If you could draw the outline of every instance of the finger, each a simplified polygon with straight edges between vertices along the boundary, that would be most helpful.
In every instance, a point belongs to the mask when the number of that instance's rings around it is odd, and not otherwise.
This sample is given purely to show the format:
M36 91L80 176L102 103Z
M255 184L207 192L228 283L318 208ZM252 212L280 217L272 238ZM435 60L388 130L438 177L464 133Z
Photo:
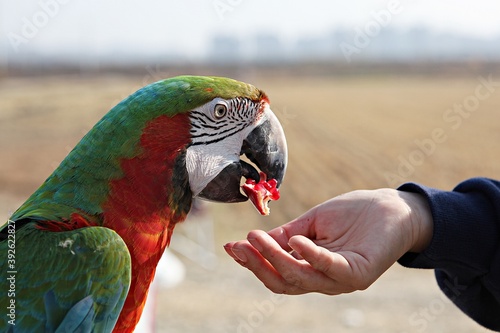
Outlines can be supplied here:
M302 235L309 238L314 239L316 236L314 225L315 221L315 213L317 209L313 208L299 217L290 222L269 231L268 233L271 237L275 239L282 248L289 252L292 251L288 244L290 238L296 235Z
M317 245L308 238L300 236L295 236L290 239L290 246L306 261L315 269L323 273L330 278L339 282L351 280L353 273L351 265L345 257L337 253L330 251L323 247Z
M234 241L228 243L223 246L226 253L239 263L244 263L248 260L247 259L246 255L240 250L235 250L235 246L238 242ZM236 249L238 249L238 246L236 246ZM245 241L240 241L240 242L244 242Z
M240 264L250 270L267 288L276 293L287 293L292 294L291 290L296 288L294 286L290 286L267 260L247 241L230 242L224 246L226 252ZM293 294L299 294L307 292L303 291L301 292L294 292Z
M265 232L256 230L250 233L248 240L270 264L286 283L279 283L279 287L285 286L286 288L283 292L290 294L301 294L307 292L320 292L328 294L339 294L339 289L336 281L327 276L322 272L317 270L310 264L303 260L297 260L290 254L282 249L278 243Z

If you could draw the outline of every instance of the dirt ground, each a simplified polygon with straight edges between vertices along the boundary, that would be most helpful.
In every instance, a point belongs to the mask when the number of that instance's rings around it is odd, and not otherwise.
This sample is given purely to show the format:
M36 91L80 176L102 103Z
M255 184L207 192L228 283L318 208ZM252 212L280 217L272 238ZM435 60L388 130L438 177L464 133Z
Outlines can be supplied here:
M268 92L273 109L283 124L289 145L289 166L280 201L273 203L271 216L262 219L249 204L225 205L207 204L200 222L189 221L174 234L172 248L186 269L184 280L172 287L162 287L156 294L156 332L356 332L385 333L442 332L465 333L486 331L460 312L437 288L432 271L405 269L396 264L366 291L333 297L316 294L301 296L281 296L270 293L250 273L235 263L223 252L222 245L229 241L244 238L249 230L271 228L289 220L316 204L341 193L360 188L394 187L407 180L449 190L460 181L473 176L500 177L500 160L497 147L500 140L500 90L497 86L485 86L488 76L452 77L382 76L330 78L273 76L241 73L234 77L252 83ZM123 98L151 80L150 76L88 75L0 78L0 215L5 220L44 180L78 141L104 113ZM454 111L455 105L466 105L461 113ZM478 89L482 92L481 99L476 96Z

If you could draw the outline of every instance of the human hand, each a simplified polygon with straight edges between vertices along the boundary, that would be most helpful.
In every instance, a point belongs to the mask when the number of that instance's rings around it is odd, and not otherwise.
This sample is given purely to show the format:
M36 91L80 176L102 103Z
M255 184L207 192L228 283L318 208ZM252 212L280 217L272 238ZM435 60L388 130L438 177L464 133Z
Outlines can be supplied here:
M226 252L240 264L250 270L274 293L297 294L316 292L333 295L366 289L385 271L406 252L420 252L427 247L432 236L432 218L427 202L418 194L387 189L368 191L353 191L329 200L315 207L296 219L267 233L259 230L250 231L246 240L228 243L224 247Z

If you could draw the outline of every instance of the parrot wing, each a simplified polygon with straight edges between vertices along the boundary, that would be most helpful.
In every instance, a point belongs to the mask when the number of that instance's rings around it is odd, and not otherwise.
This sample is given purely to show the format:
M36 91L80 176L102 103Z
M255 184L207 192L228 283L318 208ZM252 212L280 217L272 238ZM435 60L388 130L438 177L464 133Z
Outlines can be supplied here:
M120 236L112 230L104 227L88 227L59 232L42 230L37 226L40 222L24 221L10 222L0 231L0 270L1 274L0 289L1 308L7 309L7 318L0 321L0 332L111 332L118 318L130 286L131 259L127 247Z

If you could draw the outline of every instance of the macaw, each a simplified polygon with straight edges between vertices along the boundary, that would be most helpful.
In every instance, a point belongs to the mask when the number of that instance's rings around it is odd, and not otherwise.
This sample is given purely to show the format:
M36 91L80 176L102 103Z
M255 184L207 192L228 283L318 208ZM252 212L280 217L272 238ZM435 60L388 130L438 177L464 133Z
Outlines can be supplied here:
M175 225L185 219L194 198L226 203L246 201L253 194L247 190L242 193L241 188L244 178L258 184L268 178L281 185L287 165L287 147L282 127L270 108L266 94L252 85L222 77L179 76L154 83L140 89L115 106L90 130L47 179L13 214L4 226L0 227L0 293L2 318L0 324L0 332L132 332L140 317L157 264L171 238ZM277 189L271 189L268 198L256 200L269 200ZM249 163L239 158L246 154Z

